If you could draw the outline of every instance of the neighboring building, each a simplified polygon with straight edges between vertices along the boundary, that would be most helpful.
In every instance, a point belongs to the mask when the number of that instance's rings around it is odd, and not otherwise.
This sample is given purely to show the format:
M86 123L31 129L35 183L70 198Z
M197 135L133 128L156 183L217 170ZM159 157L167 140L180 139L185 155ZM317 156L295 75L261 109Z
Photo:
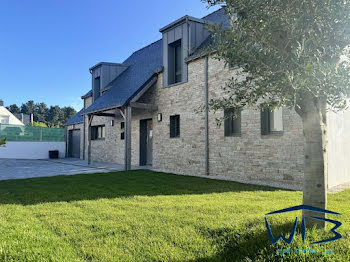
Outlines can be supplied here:
M0 124L18 125L19 125L23 126L24 124L19 120L9 111L4 107L4 103L3 100L0 100Z
M24 125L28 125L33 123L33 114L27 115L29 114L18 113L20 114L14 114L15 117L21 121Z
M226 120L222 126L217 126L216 119L229 112L219 112L215 114L201 110L209 100L225 95L221 88L230 77L240 77L240 71L236 68L225 68L224 63L203 52L210 41L210 34L205 28L205 23L217 23L227 27L229 22L222 8L201 19L185 16L160 29L163 38L135 52L122 63L100 63L90 68L92 79L92 89L82 97L84 101L84 108L66 123L67 129L68 156L95 161L104 161L124 163L127 169L132 165L151 165L153 169L176 173L196 175L204 175L249 183L261 184L294 189L301 189L304 172L304 145L302 121L295 111L284 108L270 112L261 112L248 108L242 111L239 118ZM328 183L329 187L350 181L350 136L350 115L348 111L340 114L329 113L329 136Z

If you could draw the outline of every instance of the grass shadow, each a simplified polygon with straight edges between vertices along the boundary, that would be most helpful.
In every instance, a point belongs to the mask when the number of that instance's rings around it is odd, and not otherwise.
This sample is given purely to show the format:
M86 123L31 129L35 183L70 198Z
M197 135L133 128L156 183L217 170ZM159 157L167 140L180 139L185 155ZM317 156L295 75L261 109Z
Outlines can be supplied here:
M173 195L198 194L249 191L275 191L280 189L260 186L248 185L234 182L215 180L203 178L177 175L155 172L148 170L133 170L135 171L95 174L85 174L69 176L61 176L24 179L0 181L0 204L17 204L28 205L49 202L85 200L92 200L102 198L110 198L140 196Z
M228 228L223 228L212 230L205 229L203 228L200 230L204 236L212 241L212 245L215 245L219 251L213 256L196 259L191 261L201 262L208 261L280 261L282 257L276 253L276 249L283 248L282 245L287 246L281 239L280 244L272 245L267 234L266 228L256 227L263 222L254 220L246 224L240 230ZM289 222L284 224L274 225L273 231L275 235L282 234L288 237L293 226L293 222Z

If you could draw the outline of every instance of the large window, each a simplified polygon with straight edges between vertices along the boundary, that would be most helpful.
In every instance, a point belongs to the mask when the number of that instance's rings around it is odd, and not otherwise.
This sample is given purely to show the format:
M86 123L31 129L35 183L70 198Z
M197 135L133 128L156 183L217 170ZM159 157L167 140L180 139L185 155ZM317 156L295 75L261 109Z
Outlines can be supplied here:
M281 134L283 131L283 123L282 108L279 108L272 111L268 110L265 110L261 112L261 131L262 135L275 134Z
M101 126L92 126L91 129L91 140L97 140L104 139L105 137L105 126L103 125L99 125Z
M169 45L169 58L168 56L169 64L169 69L168 74L169 80L169 84L173 84L177 83L182 82L182 66L183 62L182 51L181 39L177 41L176 42Z
M240 136L241 134L241 112L239 111L237 112L236 113L234 109L226 109L224 112L224 119L225 117L224 124L224 132L225 136Z
M170 138L175 138L180 137L180 115L172 115L174 116L170 116Z

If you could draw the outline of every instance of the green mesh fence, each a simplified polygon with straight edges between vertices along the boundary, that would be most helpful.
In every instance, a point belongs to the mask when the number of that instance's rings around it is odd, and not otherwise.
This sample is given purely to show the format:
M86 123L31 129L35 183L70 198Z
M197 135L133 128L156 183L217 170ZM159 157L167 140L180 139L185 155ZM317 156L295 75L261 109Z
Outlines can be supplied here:
M0 139L6 137L6 141L33 141L56 142L65 142L65 134L64 129L58 128L37 127L33 126L20 126L14 125L0 124Z

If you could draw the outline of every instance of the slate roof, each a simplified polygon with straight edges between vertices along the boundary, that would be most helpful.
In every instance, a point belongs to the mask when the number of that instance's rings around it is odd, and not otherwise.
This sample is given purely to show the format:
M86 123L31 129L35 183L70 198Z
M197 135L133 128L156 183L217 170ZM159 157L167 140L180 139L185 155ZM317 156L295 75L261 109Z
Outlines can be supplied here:
M84 121L83 115L82 114L84 111L84 109L82 109L64 124L67 126L68 125L78 124L79 123L83 123Z
M91 97L92 95L92 90L89 91L84 95L80 98L84 99L88 97Z
M228 17L225 13L223 8L221 8L209 14L208 15L203 17L202 19L209 22L217 24L221 24L224 28L226 28L230 26L230 22Z
M106 110L117 107L120 107L128 103L147 83L163 66L162 49L162 41L161 39L135 52L121 64L129 66L126 70L110 83L108 84L111 88L98 98L94 102L90 107L77 113L73 118L69 120L66 124L79 123L73 121L78 121L82 122L83 120L82 114L87 114ZM228 18L225 14L223 8L216 11L202 18L202 19L211 23L221 24L225 27L229 26L229 22ZM206 43L210 42L210 37L199 47L204 48ZM90 90L84 97L87 95L91 95ZM195 52L199 52L198 48Z
M161 68L163 63L162 56L162 40L159 40L135 52L127 59L122 63L129 67L119 76L107 86L113 86L101 96L89 107L85 110L84 114L107 110L111 108L122 106L126 103L147 83L150 78L155 75L157 70Z
M208 55L209 51L210 53L212 49L214 43L215 45L215 41L213 41L213 38L210 34L193 52L186 60L186 62L196 59L203 56ZM223 8L222 8L218 10L202 18L202 19L207 21L210 23L218 24L222 26L223 28L227 28L230 26L230 22L228 17L225 13Z

